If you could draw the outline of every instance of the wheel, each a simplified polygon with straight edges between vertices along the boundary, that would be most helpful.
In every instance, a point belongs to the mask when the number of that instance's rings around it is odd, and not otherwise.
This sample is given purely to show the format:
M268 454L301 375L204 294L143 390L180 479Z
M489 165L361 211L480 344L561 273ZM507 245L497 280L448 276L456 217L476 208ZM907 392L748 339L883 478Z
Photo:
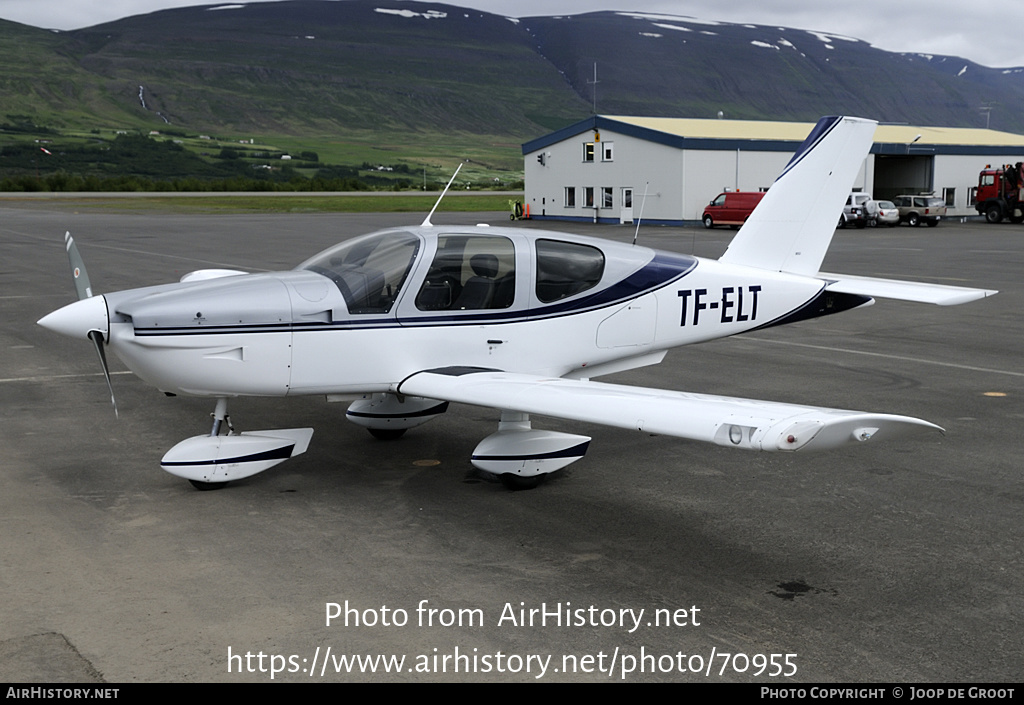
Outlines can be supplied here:
M1001 208L997 205L992 205L986 210L985 214L986 222L993 224L1001 223L1003 217Z
M228 483L227 481L221 482L206 482L190 479L189 482L195 488L200 491L210 491L224 488Z
M713 219L711 215L704 215L703 220L703 224L705 228L710 229L714 227Z
M511 221L515 221L516 219L516 218L515 214L510 214L510 216L509 216Z
M926 221L926 225L929 227L935 227L939 224L938 220L933 219L931 220Z
M547 475L543 474L530 476L522 476L509 473L504 473L499 475L499 479L506 488L513 491L519 491L533 489L542 484Z
M392 440L397 440L403 436L407 429L401 428L368 428L370 435L379 440L385 441Z
M846 222L845 217L841 216L840 216L838 221L837 228L838 229L844 229L846 224Z
M920 216L916 213L912 213L907 217L907 221L910 226L915 227L919 226L920 222Z

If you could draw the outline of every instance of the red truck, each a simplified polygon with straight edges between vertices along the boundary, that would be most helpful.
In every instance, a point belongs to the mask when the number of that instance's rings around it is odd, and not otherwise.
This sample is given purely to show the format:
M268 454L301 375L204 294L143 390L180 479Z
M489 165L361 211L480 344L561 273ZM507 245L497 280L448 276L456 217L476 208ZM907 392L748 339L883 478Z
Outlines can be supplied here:
M764 196L766 192L745 192L735 191L721 193L705 207L702 217L703 223L706 228L712 228L717 225L723 225L738 226L743 224Z
M1014 165L1007 165L994 169L988 166L980 172L974 207L990 223L1000 223L1005 217L1014 223L1024 222L1024 174L1024 163L1019 162Z

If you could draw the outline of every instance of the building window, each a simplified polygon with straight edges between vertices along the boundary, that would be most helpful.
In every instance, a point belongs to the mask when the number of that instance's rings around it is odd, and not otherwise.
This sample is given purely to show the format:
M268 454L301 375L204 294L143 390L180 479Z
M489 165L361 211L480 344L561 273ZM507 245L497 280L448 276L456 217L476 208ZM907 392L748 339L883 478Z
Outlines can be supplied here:
M602 191L602 203L601 207L607 209L611 209L613 206L613 187L603 187L601 191Z
M594 187L584 187L584 207L589 208L594 208Z
M943 189L943 196L945 203L947 207L955 207L955 197L956 189L953 187L948 187Z
M565 187L565 207L570 208L576 208L576 187Z
M588 142L583 144L583 162L594 162L595 154L595 142Z
M614 157L614 142L606 142L602 144L602 161L607 162L613 161Z

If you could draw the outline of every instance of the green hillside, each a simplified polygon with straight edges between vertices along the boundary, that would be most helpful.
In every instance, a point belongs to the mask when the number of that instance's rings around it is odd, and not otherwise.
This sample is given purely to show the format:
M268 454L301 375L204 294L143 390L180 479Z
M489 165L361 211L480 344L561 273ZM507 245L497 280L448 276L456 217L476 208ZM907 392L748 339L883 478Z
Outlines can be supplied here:
M76 43L69 36L0 20L0 122L6 129L30 128L34 125L60 128L94 126L97 122L111 121L123 124L132 119L122 102L107 91L104 79L86 69L69 50Z
M519 136L535 132L544 123L562 123L575 119L586 106L566 86L558 71L534 51L523 31L503 18L479 13L469 16L455 8L446 8L444 19L409 18L380 12L374 3L297 1L284 3L261 3L228 10L189 8L153 13L72 33L80 66L107 79L127 108L143 111L137 92L142 85L146 111L161 120L199 130L324 135L344 131L423 132L447 131Z
M192 158L192 176L214 178L228 166L218 159L222 149L246 141L240 164L245 175L276 183L310 180L329 165L358 169L357 178L422 186L440 180L460 162L473 184L507 182L522 170L520 144L589 115L594 104L593 70L597 64L596 109L604 114L769 119L813 121L822 114L852 113L885 121L964 127L985 125L979 105L993 105L991 128L1024 133L1024 72L989 69L958 58L893 54L852 39L774 27L700 23L692 20L609 12L515 20L448 5L415 2L292 0L283 2L202 6L165 10L79 30L55 33L0 20L0 147L48 138L62 159L27 159L28 152L6 150L0 157L0 175L30 176L42 169L97 175L118 170L98 156L70 158L78 150L108 150L116 134L160 132L156 140L171 139L185 152L171 162ZM315 152L317 160L283 164L280 157ZM400 172L365 169L363 164L401 166ZM180 178L169 166L151 179Z

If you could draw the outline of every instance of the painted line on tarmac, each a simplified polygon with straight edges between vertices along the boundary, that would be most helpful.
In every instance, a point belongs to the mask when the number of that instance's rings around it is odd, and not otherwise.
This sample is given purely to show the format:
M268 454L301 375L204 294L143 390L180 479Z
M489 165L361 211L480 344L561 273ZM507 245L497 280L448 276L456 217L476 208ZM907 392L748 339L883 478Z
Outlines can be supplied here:
M826 346L786 341L774 340L751 337L746 337L745 339L762 343L768 343L813 349L830 352L837 352L896 360L964 370L997 374L1019 377L1024 377L1024 372L1011 371L945 362L912 357Z
M66 379L74 379L92 377L103 377L103 372L95 373L70 374L58 375L41 375L11 378L0 378L0 383L37 382L48 382ZM129 375L134 374L130 371L115 371L110 373L111 376L122 375Z

